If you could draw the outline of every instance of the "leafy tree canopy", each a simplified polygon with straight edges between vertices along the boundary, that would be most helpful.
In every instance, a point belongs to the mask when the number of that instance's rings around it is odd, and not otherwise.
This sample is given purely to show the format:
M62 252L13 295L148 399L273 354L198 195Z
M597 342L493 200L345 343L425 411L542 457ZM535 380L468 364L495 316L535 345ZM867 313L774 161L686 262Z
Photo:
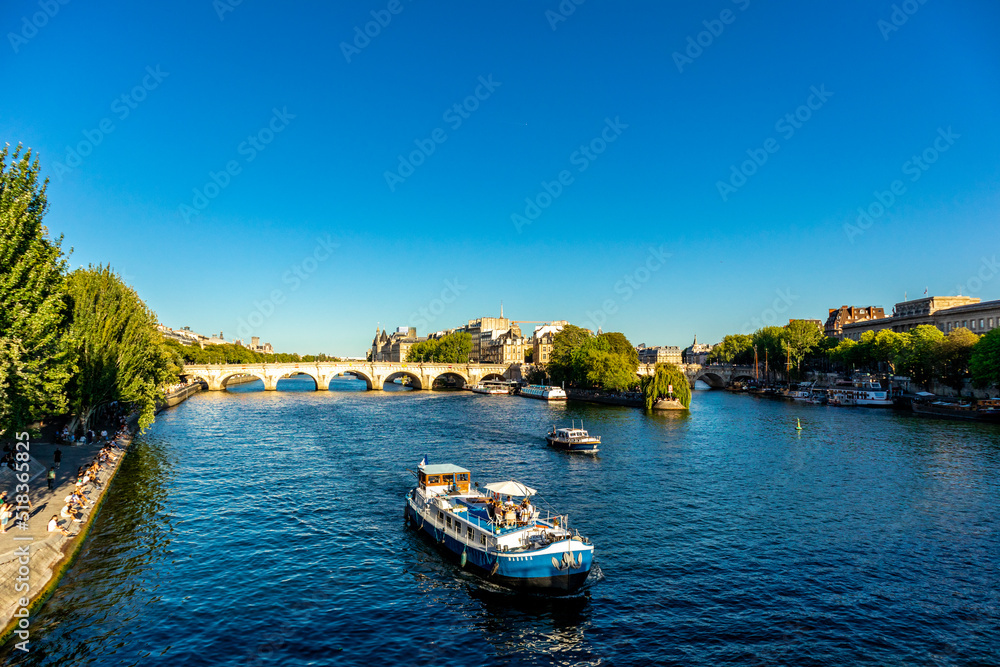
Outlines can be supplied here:
M689 408L691 400L691 390L686 375L674 364L657 363L653 375L642 377L641 387L644 397L645 405L647 410L652 410L655 403L661 398L677 398L685 408Z
M65 304L65 261L61 249L62 237L52 240L41 221L48 207L46 194L47 182L39 183L39 163L29 150L23 153L20 144L11 156L7 146L0 150L0 433L14 433L47 414L64 411L67 405L63 389L73 370L72 354L67 339L69 311Z

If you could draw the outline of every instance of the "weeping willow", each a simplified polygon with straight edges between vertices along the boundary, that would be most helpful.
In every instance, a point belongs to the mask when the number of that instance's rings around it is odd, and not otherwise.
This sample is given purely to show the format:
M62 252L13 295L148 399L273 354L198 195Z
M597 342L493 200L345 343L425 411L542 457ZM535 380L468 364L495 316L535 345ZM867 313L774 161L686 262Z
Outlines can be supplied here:
M689 408L691 399L690 387L686 376L675 364L657 363L653 375L642 378L641 385L644 396L646 409L651 411L658 398L672 397L678 399L685 408ZM670 389L672 384L673 390L671 395Z

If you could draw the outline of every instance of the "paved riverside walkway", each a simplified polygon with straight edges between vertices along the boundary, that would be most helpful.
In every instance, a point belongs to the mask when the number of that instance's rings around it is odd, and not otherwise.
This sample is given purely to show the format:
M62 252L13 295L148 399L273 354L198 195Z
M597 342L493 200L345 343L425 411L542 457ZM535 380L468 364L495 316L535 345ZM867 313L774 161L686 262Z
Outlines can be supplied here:
M57 444L30 442L30 456L44 466L45 471L30 481L29 498L33 507L29 512L26 530L22 530L13 519L8 523L6 534L0 535L0 634L20 607L19 600L26 597L34 604L63 565L62 561L74 552L78 545L80 532L92 521L95 506L107 488L125 454L122 450L113 450L117 459L102 466L100 474L101 488L88 484L84 491L88 507L82 511L82 522L78 523L60 516L65 497L74 489L79 467L90 465L106 442L100 441L91 444L57 445L62 453L61 466L57 469L53 490L48 489L46 478ZM11 501L15 501L15 482L8 473L3 474L0 491L7 490ZM47 523L53 515L59 516L60 526L70 532L69 536L47 531ZM131 443L131 434L119 439L119 443L127 445ZM25 579L30 589L19 591Z

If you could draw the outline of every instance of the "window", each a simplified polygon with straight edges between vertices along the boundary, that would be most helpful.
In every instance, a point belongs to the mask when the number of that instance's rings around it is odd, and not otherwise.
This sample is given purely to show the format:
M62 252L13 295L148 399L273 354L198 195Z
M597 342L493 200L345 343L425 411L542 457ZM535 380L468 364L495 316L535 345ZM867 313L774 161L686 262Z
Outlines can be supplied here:
M984 320L981 318L979 321L979 328L982 329L984 328Z
M962 321L962 326L965 327L967 327L967 321L965 320Z
M472 539L474 536L473 530L471 527L467 528L467 538Z
M432 475L427 477L427 484L438 484L440 481L440 477L436 475Z
M487 541L485 534L483 534L482 536L481 534L480 540L481 544L486 545Z
M993 318L991 317L992 318L988 318L988 324L989 328L993 329Z
M444 519L444 514L443 512L439 512L438 520L443 521Z
M459 474L457 478L459 482L460 481L469 481L469 474L467 473L462 473L464 474Z
M450 514L446 519L446 525L450 527L452 524L452 520Z
M457 534L461 534L461 530L462 530L461 526L458 520L456 518L454 527Z

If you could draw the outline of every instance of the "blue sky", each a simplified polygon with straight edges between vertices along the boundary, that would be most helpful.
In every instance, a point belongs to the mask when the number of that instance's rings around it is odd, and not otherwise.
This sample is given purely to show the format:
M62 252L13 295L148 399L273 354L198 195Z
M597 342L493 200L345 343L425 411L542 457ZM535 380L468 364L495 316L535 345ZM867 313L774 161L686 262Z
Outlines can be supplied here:
M0 103L0 138L37 149L50 182L48 227L74 248L71 264L110 263L133 284L164 324L209 332L260 336L282 351L364 354L376 326L419 325L422 334L500 311L517 320L562 320L624 332L634 343L686 345L794 317L821 317L840 304L885 306L924 292L1000 298L997 255L1000 166L1000 5L985 1L840 2L817 6L749 0L701 2L432 2L413 0L336 3L185 0L163 5L37 1L4 3L0 67L9 92Z

